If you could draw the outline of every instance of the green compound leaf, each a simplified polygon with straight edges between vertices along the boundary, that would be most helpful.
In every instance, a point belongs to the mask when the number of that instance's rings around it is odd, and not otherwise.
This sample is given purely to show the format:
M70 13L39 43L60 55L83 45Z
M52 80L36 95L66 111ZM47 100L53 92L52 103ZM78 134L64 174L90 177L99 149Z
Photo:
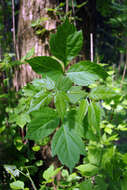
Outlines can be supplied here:
M97 80L101 78L105 80L108 76L108 75L103 68L99 65L95 63L88 61L82 61L78 63L71 66L67 73L66 73L67 75L72 81L73 82L77 85L86 86L93 83Z
M121 179L120 184L121 182L121 190L126 190L127 188L127 177L124 177L124 179Z
M30 118L29 114L25 113L20 113L22 114L17 115L16 120L16 124L22 128L28 123L30 122Z
M88 148L88 159L91 165L92 164L98 166L99 166L101 159L102 149L101 148L94 145L89 145Z
M117 93L112 89L108 87L104 86L98 86L100 87L93 88L90 93L89 97L94 99L97 100L101 100L99 99L104 100L113 98L120 95Z
M98 134L100 137L100 128L101 114L101 109L98 104L97 104L93 102L91 102L88 108L88 122L91 128L94 133L94 134Z
M58 113L58 114L61 118L63 120L65 115L68 103L68 98L66 94L62 92L58 92L55 97L55 103L56 109Z
M90 180L88 180L90 179L86 180L80 184L80 190L93 190L93 186Z
M48 78L45 78L41 79L43 78L39 79L34 79L32 82L32 83L35 87L40 88L38 87L44 88L48 90L51 90L55 88L55 84L54 81L47 77Z
M87 97L87 93L85 91L81 90L81 87L79 86L72 86L67 92L68 97L71 103L75 104L76 103L80 100L82 100L86 95Z
M50 43L51 53L60 60L66 65L67 63L68 62L72 60L75 56L77 56L82 47L83 41L83 36L81 31L76 32L76 28L73 24L69 23L69 22L68 18L63 24L59 26L57 31L56 34L51 34L50 39Z
M93 176L97 174L98 172L98 167L96 167L96 166L89 163L87 164L80 165L77 167L75 168L78 169L83 176Z
M57 80L55 84L56 84L56 86L57 90L66 92L68 90L72 87L72 82L68 77L61 75L61 77Z
M64 122L68 122L68 124L69 128L74 130L76 134L80 136L81 138L84 137L84 131L85 133L84 129L83 122L79 122L79 117L78 119L79 114L78 116L78 111L71 109L73 110L68 111L66 114Z
M36 57L35 57L31 59L27 60L27 61L31 66L34 71L39 74L43 74L43 76L48 76L54 79L54 76L56 80L57 76L59 76L63 74L63 71L61 66L59 62L56 60L48 56L38 56Z
M79 107L77 111L77 115L78 121L80 124L82 122L88 110L88 101L86 100L82 100L80 103Z
M67 123L66 121L56 133L53 138L52 145L51 144L52 152L53 156L57 155L62 164L66 165L72 172L72 170L77 162L78 163L80 156L80 154L85 154L84 148L84 144L80 137L75 133L75 131L70 129L69 126L69 120Z
M76 32L68 36L66 46L66 55L67 59L66 57L67 62L71 61L75 56L77 56L82 47L83 43L83 36L82 31L78 31L78 33L76 30Z
M60 171L62 168L63 167L60 167L56 169L55 170L54 165L51 165L48 169L44 171L43 176L43 178L47 181L52 180L50 179L54 179L52 178L57 175Z
M59 120L57 116L57 114L53 109L46 107L41 110L37 112L37 111L32 113L34 116L32 120L28 126L28 130L27 133L26 138L30 138L29 139L37 141L40 140L49 135L57 128L59 124Z
M29 113L33 111L38 110L43 106L47 105L51 102L52 98L52 94L49 92L44 92L43 90L39 92L33 97L33 99L31 101L29 111Z
M102 190L102 186L103 188L103 190L107 190L109 186L109 183L108 185L104 177L96 176L95 179L95 184L96 182L95 189L96 190Z

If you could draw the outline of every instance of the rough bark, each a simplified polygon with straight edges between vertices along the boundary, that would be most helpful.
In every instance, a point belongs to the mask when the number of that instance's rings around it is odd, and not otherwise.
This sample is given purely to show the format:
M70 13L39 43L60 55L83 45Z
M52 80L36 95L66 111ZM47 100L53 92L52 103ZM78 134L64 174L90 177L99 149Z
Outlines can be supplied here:
M49 31L55 29L56 27L56 21L54 17L49 16L45 8L52 8L56 7L56 0L21 0L20 3L19 17L18 26L17 42L18 46L18 50L19 58L21 59L30 49L34 47L35 49L35 55L38 56L45 55L49 55L48 40L49 36L41 37L35 34L35 31L31 26L32 21L36 21L38 19L43 17L47 17L49 19L41 24L45 29ZM20 70L15 70L14 85L17 91L20 87L22 87L27 84L26 83L30 81L34 78L39 77L39 76L32 71L31 67L27 64L20 66Z

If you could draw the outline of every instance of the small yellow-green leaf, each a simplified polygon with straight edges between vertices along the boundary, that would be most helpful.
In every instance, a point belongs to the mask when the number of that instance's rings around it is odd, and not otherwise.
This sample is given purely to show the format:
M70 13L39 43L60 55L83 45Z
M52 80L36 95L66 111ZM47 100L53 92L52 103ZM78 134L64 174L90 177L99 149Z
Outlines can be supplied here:
M43 178L47 181L49 181L50 180L58 174L62 168L62 167L56 169L55 170L54 165L51 165L48 169L44 171L43 176Z
M19 180L16 181L11 183L10 182L10 187L15 190L21 190L22 189L23 190L24 188L24 182L23 182Z
M97 174L98 172L98 167L96 167L96 166L89 163L90 164L84 164L77 167L76 168L80 171L82 175L87 176L93 176Z
M40 146L36 146L38 145L34 146L33 145L32 150L36 152L40 150Z

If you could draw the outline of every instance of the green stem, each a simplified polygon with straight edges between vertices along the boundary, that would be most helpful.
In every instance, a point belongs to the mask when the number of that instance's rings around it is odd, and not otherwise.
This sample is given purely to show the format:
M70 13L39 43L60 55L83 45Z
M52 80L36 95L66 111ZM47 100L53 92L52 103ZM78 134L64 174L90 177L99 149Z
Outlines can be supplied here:
M37 189L31 177L28 169L26 167L26 169L28 173L28 177L31 182L32 186L34 190L38 190Z
M34 190L38 190L37 189L31 177L28 169L26 167L26 169L28 173L28 175L27 175L21 171L19 170L20 173L29 179L31 183Z
M31 182L32 186L34 190L38 190L37 189L31 177L29 175L28 177Z
M16 180L16 179L14 175L8 170L8 171L14 180L15 182Z

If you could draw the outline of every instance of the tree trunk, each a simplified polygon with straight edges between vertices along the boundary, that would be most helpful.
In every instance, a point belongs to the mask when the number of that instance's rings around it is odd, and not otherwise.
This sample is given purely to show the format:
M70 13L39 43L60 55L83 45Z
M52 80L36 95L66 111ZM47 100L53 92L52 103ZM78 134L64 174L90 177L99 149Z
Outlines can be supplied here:
M21 59L23 57L28 53L31 48L35 48L35 52L34 56L48 56L49 54L49 43L48 45L50 31L52 31L56 29L56 19L54 14L53 13L48 14L48 13L45 8L55 8L57 5L58 0L21 0L20 3L19 17L18 24L18 28L17 41L19 58ZM18 70L16 68L15 72L14 85L16 89L17 90L25 85L33 79L39 77L41 77L40 76L36 74L28 64L22 64ZM46 168L52 163L55 165L59 165L56 163L59 163L57 159L56 158L55 162L53 157L52 159L50 146L46 146L42 147L41 155L44 161L45 161L44 164ZM45 21L33 28L31 25L33 21L36 21L41 18ZM38 29L46 29L46 32L42 35L37 35L36 33Z
M46 10L45 8L52 8L56 7L56 0L21 0L20 3L19 17L18 24L18 28L17 41L19 58L21 59L22 57L26 55L31 48L35 48L35 56L49 55L49 46L48 48L49 35L37 35L36 33L37 27L33 28L32 27L31 25L32 21L36 21L38 19L43 18L44 22L41 22L40 26L38 26L47 30L45 31L50 31L55 29L56 27L56 21L53 15L49 15ZM27 84L26 83L31 81L34 78L39 77L38 75L33 72L31 68L28 64L23 64L25 65L21 65L19 70L15 70L14 85L17 91L20 87L22 87ZM48 19L44 19L45 16Z

